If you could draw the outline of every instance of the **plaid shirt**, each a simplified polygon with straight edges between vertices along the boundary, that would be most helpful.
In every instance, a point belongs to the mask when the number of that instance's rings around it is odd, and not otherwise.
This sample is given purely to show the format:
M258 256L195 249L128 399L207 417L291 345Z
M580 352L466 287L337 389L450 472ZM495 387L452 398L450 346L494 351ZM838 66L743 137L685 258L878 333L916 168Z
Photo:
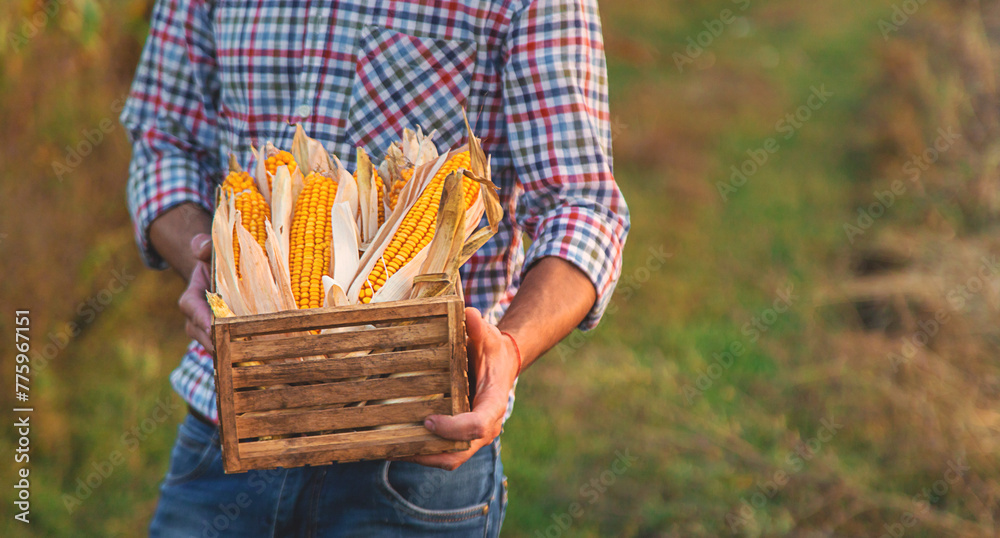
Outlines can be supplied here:
M461 269L466 302L480 309L491 323L499 320L518 288L523 269L544 256L558 256L580 268L594 284L599 299L579 327L585 330L597 325L618 279L629 222L627 206L613 177L605 59L596 0L477 2L387 2L300 0L157 0L150 31L121 120L134 143L127 197L138 243L148 266L164 269L165 263L148 242L150 222L177 204L192 202L212 211L214 186L222 179L230 152L245 166L252 166L251 142L259 147L266 141L289 149L296 122L353 170L356 146L363 146L376 160L405 127L437 130L436 145L443 151L464 142L463 106L492 161L493 181L499 185L505 214L499 233ZM217 418L212 357L194 342L170 380L181 396L206 417ZM522 233L532 240L525 254Z

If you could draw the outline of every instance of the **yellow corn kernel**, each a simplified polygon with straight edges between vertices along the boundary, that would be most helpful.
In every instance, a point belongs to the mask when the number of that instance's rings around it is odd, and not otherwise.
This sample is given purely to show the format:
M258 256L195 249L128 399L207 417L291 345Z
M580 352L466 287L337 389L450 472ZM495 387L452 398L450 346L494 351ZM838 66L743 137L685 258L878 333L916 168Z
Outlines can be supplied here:
M331 210L336 194L338 184L332 179L314 171L305 178L305 185L295 205L289 241L289 271L293 296L299 308L317 308L323 305L325 292L322 283L322 276L329 275L332 233L331 222Z
M392 186L389 195L389 206L390 210L394 209L398 202L398 198L401 191L406 184L412 177L414 170L413 168L407 168L400 171L402 178L395 181Z
M277 154L267 157L265 161L265 169L268 173L267 181L269 189L273 188L272 185L272 176L275 174L278 167L284 165L288 167L289 174L293 174L297 168L297 165L291 153L280 149Z
M266 253L266 233L265 222L270 216L270 209L250 175L245 172L229 172L221 187L234 196L235 207L241 214L242 225L254 238ZM234 229L233 245L235 268L240 276L240 248L237 234Z
M470 163L469 152L463 152L456 155L443 165L405 216L390 242L373 268L359 294L359 301L366 304L370 302L374 295L395 272L411 261L418 252L429 244L435 233L437 216L445 178L459 168L469 169ZM462 183L465 208L469 207L478 193L476 181L465 177Z
M384 188L384 183L377 170L373 168L373 173L375 186L377 193L378 221L378 225L380 228L385 221Z

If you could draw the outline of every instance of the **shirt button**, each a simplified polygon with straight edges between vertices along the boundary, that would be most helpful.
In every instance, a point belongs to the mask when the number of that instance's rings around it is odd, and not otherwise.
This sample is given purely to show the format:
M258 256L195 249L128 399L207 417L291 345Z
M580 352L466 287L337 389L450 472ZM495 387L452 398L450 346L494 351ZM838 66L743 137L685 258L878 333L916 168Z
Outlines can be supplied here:
M296 111L298 115L302 118L308 117L311 114L312 110L310 106L306 104L303 104L298 107Z

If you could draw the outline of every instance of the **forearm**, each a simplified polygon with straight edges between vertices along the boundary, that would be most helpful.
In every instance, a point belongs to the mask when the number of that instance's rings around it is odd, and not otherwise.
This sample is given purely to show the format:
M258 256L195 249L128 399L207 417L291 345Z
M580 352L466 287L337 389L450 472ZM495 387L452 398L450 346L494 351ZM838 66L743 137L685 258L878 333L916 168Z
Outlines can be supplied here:
M515 340L521 353L522 371L535 360L567 336L585 317L596 301L596 292L589 278L570 262L556 257L545 257L533 265L524 277L521 285L506 313L498 325L501 331L509 333Z
M198 260L192 252L191 243L192 238L198 234L211 234L211 216L199 205L192 203L184 203L170 209L155 219L150 226L150 241L159 255L186 280L190 277L195 265Z

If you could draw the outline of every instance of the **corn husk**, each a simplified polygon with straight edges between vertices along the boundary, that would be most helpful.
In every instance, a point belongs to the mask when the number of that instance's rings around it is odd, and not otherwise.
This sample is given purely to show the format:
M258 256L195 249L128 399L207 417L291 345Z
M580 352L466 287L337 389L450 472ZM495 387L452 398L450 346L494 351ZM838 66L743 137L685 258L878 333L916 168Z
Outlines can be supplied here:
M375 237L379 227L378 218L378 202L377 189L374 179L374 170L370 159L365 151L361 148L357 148L357 168L356 179L358 194L359 211L357 217L361 244L361 248L365 249Z
M236 231L241 250L240 263L240 273L242 277L239 283L241 294L248 299L247 303L253 314L259 314L275 312L281 309L279 291L270 269L270 264L264 252L250 233L242 227L240 214L237 210L237 224Z
M240 287L233 254L233 232L236 225L234 195L223 190L220 195L212 226L212 236L215 259L215 288L226 303L236 315L248 315L252 312L243 297Z
M296 130L293 139L291 152L298 166L307 170L303 175L308 175L309 172L317 172L330 176L334 167L332 160L330 155L320 142L307 136L305 132L300 124L296 124Z
M286 261L289 245L293 211L292 192L292 179L287 166L279 166L273 179L273 187L271 209L271 223L277 244L281 247L281 252L285 253Z
M351 214L350 202L346 202L334 203L331 209L331 224L333 229L329 272L332 276L330 284L335 284L342 294L357 273L359 261L358 233L355 221Z

